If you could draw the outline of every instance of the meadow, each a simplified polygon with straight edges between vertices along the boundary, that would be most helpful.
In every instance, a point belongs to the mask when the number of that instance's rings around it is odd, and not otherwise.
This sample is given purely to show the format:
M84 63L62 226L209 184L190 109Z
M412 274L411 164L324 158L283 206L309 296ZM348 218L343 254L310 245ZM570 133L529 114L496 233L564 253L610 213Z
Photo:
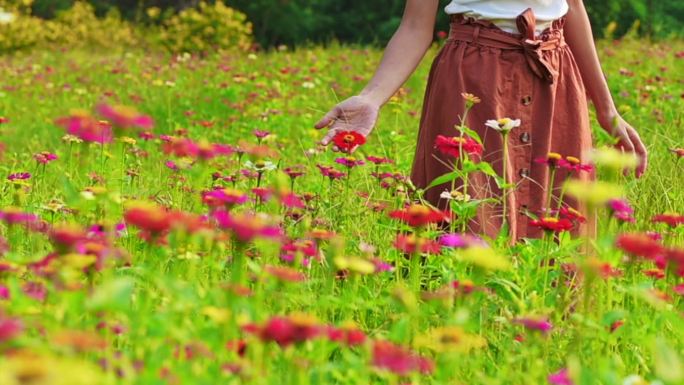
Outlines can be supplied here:
M207 56L45 50L0 57L0 176L4 177L0 206L0 385L59 384L566 384L684 384L684 181L682 174L684 119L684 42L601 41L599 47L607 77L623 116L639 130L651 153L649 171L639 180L620 171L631 159L603 149L593 161L602 182L569 190L597 210L600 231L595 239L572 239L567 230L583 219L567 211L539 219L546 236L512 244L504 237L483 240L461 232L461 225L437 226L448 215L416 203L417 193L408 181L429 62L439 48L437 43L414 75L383 110L377 129L351 158L316 146L323 134L312 125L338 101L361 90L382 54L374 48L336 46ZM610 146L612 140L595 125L596 147ZM467 212L469 202L453 200L454 211ZM548 167L560 167L551 156Z

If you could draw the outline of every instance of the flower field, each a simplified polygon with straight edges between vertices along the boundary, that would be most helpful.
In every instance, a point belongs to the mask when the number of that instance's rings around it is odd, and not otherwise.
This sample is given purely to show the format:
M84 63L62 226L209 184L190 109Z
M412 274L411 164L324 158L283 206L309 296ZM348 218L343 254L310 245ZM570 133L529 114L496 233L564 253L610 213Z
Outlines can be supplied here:
M442 194L451 206L446 212L426 205L406 176L410 172L429 58L383 110L376 130L366 139L343 133L333 140L340 153L316 145L325 134L312 126L336 102L361 90L382 54L377 49L335 47L205 57L156 55L139 52L98 56L81 51L38 52L0 57L0 140L2 144L0 218L0 385L88 384L684 384L684 163L684 43L628 40L599 44L604 68L622 115L639 130L652 155L644 178L633 178L634 159L610 149L611 138L595 129L596 153L589 160L553 153L537 161L568 179L562 190L595 213L597 237L574 237L579 227L595 220L550 199L545 213L529 213L531 223L543 236L512 243L504 231L494 240L466 233L466 223L479 203L457 189ZM506 192L515 189L514 181L503 180L475 156L483 149L469 127L454 127L453 137L440 137L435 150L454 160L454 172L440 181L448 184L473 172L497 178ZM505 135L515 132L515 117L493 117L487 125ZM488 95L466 95L460 103L488 103ZM599 181L588 183L571 179L595 171Z

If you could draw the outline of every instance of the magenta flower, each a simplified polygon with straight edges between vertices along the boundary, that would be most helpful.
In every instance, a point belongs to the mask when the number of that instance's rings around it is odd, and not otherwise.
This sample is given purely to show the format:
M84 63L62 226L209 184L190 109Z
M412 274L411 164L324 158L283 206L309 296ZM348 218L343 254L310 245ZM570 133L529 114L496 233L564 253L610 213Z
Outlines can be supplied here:
M553 327L553 325L545 318L527 317L522 318L518 318L513 320L513 322L521 325L525 327L526 329L541 332L542 334L546 334L550 332Z
M9 207L1 211L0 212L0 220L1 220L10 225L17 224L27 224L32 223L38 221L38 217L34 214L24 212L17 208Z
M23 325L20 320L11 318L6 318L0 314L0 343L8 341L12 339L22 332L23 329Z
M257 129L253 131L254 136L258 139L263 139L270 135L270 132L263 130L261 130Z
M474 235L460 234L452 233L454 234L444 234L439 238L439 242L442 246L450 248L465 248L476 245L481 246L487 246L485 242L480 238Z
M386 158L371 156L367 156L366 159L370 162L376 165L387 164L393 164L394 162L393 160Z
M620 199L612 199L608 201L607 205L612 214L613 217L619 221L624 222L628 222L632 223L636 221L633 216L634 210L626 200Z
M18 173L13 173L8 176L7 179L11 181L18 180L26 180L31 178L31 174L27 172L22 172Z
M146 130L151 130L154 126L154 120L149 116L140 114L137 110L131 107L123 106L118 105L114 106L102 103L96 107L97 111L102 117L110 122L113 126L124 129L134 128L138 128Z
M363 165L366 163L362 160L358 160L352 157L342 157L336 159L335 162L342 165L348 167L346 168L351 168Z
M239 241L243 243L248 243L257 238L271 238L273 239L282 237L282 232L279 227L270 225L260 216L253 214L231 214L225 211L215 211L213 215L220 227L230 231L235 237Z
M55 123L65 129L67 133L76 136L84 141L98 143L102 144L111 142L113 138L113 134L111 129L111 125L107 122L99 121L91 116L87 112L75 111L70 116L58 118Z
M0 299L2 299L6 300L10 299L10 292L8 287L3 285L0 285Z
M210 191L202 192L202 202L208 206L213 207L225 207L229 209L236 205L241 205L248 201L248 196L240 191L228 188L221 189L217 189Z
M33 155L35 160L39 163L42 164L46 164L58 159L58 155L45 151Z
M574 382L569 378L568 370L564 368L555 373L549 375L548 380L549 384L554 385L574 385Z

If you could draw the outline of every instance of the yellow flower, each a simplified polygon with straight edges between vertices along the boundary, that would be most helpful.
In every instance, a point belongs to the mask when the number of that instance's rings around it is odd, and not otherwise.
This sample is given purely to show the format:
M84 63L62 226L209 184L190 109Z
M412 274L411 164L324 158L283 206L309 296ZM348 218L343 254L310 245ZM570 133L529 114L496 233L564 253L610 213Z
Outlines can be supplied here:
M625 153L614 148L604 147L593 151L591 158L597 166L602 166L616 170L633 169L637 167L639 160L635 154L631 153Z
M466 353L474 349L482 348L487 345L487 341L482 336L466 333L462 328L455 326L448 326L431 330L426 335L420 336L416 339L416 345L427 348L440 353L445 352L457 352Z
M595 207L603 205L612 199L622 198L623 194L623 189L619 186L611 183L599 181L589 182L590 181L568 180L565 187L567 194L576 198L580 201L586 203Z
M459 252L459 256L462 261L471 263L486 270L508 270L510 267L510 261L505 257L499 254L491 248L479 246L473 246Z
M371 274L375 272L375 265L369 261L365 259L358 257L345 257L339 256L334 259L335 265L341 270L348 270L354 273L365 275Z

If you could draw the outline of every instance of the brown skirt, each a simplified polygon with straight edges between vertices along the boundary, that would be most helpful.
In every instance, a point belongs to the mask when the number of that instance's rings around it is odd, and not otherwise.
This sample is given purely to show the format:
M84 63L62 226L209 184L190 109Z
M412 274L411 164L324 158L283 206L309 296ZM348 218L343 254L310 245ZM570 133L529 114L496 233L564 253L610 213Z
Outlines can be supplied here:
M449 38L432 65L425 96L417 147L412 172L412 181L419 188L425 188L434 179L450 171L445 164L448 160L434 149L435 137L442 135L450 137L459 135L454 127L459 124L466 107L461 93L470 93L483 99L468 112L466 125L477 132L483 141L484 151L481 160L490 163L498 175L502 175L503 141L500 133L484 125L487 120L507 117L521 120L522 125L511 132L508 138L509 153L506 172L508 182L517 185L507 196L507 216L512 238L539 237L543 231L530 225L530 213L540 216L544 211L550 174L548 166L534 161L550 152L576 157L585 163L592 146L592 141L585 90L578 67L563 35L564 18L557 20L539 36L535 36L535 16L529 9L518 17L517 22L520 34L507 33L488 21L453 15ZM470 231L493 237L497 235L502 224L503 209L501 204L484 204L479 207L476 218L470 223ZM480 173L470 175L468 194L475 199L498 198L502 195L494 179ZM442 192L451 190L451 184L434 187L425 192L425 199L439 208L448 208L448 201L439 197ZM568 176L565 171L559 170L554 188L552 208L556 208L564 179ZM564 198L566 204L582 211L575 202ZM579 177L592 179L594 175L581 173Z

